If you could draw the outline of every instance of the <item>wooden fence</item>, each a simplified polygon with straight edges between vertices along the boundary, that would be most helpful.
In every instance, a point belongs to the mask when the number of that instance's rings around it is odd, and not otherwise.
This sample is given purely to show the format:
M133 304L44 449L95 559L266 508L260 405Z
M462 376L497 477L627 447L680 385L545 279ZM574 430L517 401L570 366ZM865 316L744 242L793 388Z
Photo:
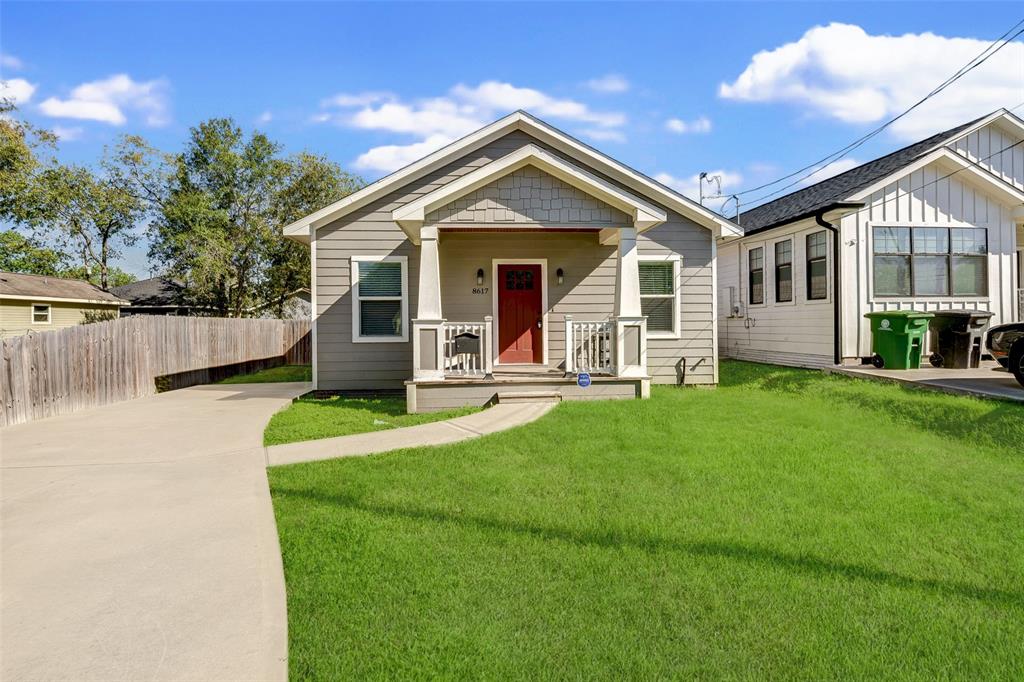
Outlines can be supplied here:
M231 373L231 366L253 368L257 362L309 364L311 356L310 321L152 316L137 316L9 338L1 340L2 362L0 369L0 427L150 395L157 393L157 378L180 377L171 384L175 388L210 379L212 368L222 368L221 377Z

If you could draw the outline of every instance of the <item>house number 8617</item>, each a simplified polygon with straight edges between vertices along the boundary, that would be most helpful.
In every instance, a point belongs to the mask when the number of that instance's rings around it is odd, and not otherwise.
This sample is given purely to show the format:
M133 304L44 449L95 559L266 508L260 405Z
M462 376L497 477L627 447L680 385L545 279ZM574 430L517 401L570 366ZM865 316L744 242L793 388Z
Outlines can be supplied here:
M475 287L471 290L473 294L487 294L489 291L489 287Z

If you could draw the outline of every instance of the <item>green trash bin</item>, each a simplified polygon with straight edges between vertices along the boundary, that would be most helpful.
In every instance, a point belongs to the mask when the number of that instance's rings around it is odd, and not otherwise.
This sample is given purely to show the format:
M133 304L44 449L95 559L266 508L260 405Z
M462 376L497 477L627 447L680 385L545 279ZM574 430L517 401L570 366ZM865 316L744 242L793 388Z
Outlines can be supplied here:
M864 315L871 323L873 357L871 359L873 365L880 368L895 369L916 369L920 367L923 342L933 315L931 313L908 310L874 312Z

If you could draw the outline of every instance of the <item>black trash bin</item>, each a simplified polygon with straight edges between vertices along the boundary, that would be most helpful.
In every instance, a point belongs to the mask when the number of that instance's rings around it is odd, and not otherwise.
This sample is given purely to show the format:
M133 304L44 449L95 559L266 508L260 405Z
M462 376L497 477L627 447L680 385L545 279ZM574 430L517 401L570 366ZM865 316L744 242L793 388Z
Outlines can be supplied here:
M993 313L979 310L946 310L935 312L930 324L932 335L932 353L929 358L930 363L936 367L964 369L979 367L983 346L983 335Z

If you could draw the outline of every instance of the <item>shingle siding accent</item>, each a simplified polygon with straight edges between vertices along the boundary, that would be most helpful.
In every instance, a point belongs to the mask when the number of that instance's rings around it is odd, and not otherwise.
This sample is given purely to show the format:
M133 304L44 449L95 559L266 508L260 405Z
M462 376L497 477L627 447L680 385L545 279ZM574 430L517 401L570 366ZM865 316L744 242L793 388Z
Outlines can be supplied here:
M624 213L551 175L535 167L526 167L505 176L428 214L426 219L428 223L443 225L448 224L471 223L484 225L509 223L518 224L550 225L569 224L604 226L632 224L631 218Z

